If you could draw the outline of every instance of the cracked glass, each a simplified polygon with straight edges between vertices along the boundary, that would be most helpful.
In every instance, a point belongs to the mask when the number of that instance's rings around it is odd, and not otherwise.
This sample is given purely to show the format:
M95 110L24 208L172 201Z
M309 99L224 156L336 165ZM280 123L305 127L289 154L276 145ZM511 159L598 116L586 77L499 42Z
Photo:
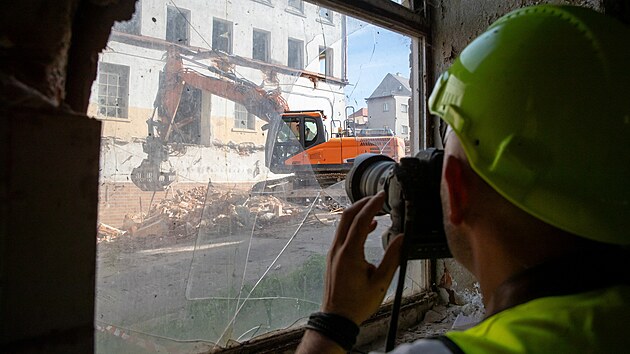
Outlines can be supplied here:
M269 332L303 325L309 314L320 309L326 256L343 209L350 204L344 190L344 178L356 155L365 152L385 154L397 159L410 153L410 127L419 124L419 117L411 117L410 38L304 1L250 1L141 0L132 24L116 23L104 52L99 57L99 75L93 86L88 113L103 122L100 167L96 320L96 352L198 352L242 342ZM390 224L389 216L378 216L379 228L368 237L365 250L368 261L378 263L384 253L380 236ZM409 271L408 291L424 289L421 273Z

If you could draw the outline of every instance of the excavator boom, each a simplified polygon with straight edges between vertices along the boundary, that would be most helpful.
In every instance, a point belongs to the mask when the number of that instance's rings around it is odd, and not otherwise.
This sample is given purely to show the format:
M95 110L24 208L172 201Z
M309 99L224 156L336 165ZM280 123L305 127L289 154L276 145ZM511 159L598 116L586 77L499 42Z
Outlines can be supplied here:
M288 105L281 95L279 89L268 91L247 80L237 78L234 74L225 72L214 66L205 66L214 76L201 74L200 72L184 67L182 56L176 48L172 47L167 52L161 86L158 91L154 104L154 116L147 121L148 127L148 135L146 141L143 145L143 151L147 154L147 158L143 160L139 166L133 169L131 179L140 189L147 191L156 191L163 190L176 179L176 171L161 169L161 164L167 161L171 150L169 145L173 131L191 123L193 119L189 118L176 122L176 116L180 106L184 89L186 85L241 104L251 113L267 122L271 123L271 132L277 131L280 114L288 110ZM157 111L158 118L154 119Z

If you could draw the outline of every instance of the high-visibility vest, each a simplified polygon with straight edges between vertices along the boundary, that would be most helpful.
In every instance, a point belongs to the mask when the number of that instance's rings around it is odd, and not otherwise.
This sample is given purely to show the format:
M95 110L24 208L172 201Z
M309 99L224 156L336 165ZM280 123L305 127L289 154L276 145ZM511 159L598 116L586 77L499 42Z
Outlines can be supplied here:
M505 310L489 317L474 327L462 332L449 332L445 336L457 345L465 354L489 353L630 353L630 286L621 285L570 295L538 298Z

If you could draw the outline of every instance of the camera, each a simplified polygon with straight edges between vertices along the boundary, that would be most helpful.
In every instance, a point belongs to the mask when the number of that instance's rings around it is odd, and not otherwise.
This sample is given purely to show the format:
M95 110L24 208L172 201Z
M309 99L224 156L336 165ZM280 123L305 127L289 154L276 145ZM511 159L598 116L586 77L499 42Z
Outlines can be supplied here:
M444 152L434 148L430 148L421 151L414 157L403 157L398 164L388 156L376 154L361 154L355 160L353 166L347 176L345 187L347 195L353 203L367 196L372 196L383 190L387 194L380 214L390 214L392 226L383 234L382 239L384 248L388 245L392 238L399 234L404 234L403 251L406 259L425 259L450 258L451 254L448 248L444 231L440 193L440 183Z

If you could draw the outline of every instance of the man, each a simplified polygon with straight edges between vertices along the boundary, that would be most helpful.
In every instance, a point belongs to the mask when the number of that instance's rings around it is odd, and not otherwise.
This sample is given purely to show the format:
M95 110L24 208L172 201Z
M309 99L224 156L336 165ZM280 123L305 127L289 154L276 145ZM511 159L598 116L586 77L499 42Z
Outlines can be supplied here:
M622 353L630 346L630 336L625 326L630 322L630 279L626 248L630 241L630 68L630 31L622 24L585 8L544 5L517 10L501 18L465 49L449 70L439 79L429 101L430 109L448 124L441 190L445 229L453 257L476 276L479 281L486 308L486 319L471 329L399 346L394 353ZM373 219L383 203L383 194L354 203L342 216L329 256L322 311L311 316L298 353L342 353L352 346L358 328L379 306L396 269L401 245L401 236L391 242L379 267L366 263L362 248L368 233L376 228Z

